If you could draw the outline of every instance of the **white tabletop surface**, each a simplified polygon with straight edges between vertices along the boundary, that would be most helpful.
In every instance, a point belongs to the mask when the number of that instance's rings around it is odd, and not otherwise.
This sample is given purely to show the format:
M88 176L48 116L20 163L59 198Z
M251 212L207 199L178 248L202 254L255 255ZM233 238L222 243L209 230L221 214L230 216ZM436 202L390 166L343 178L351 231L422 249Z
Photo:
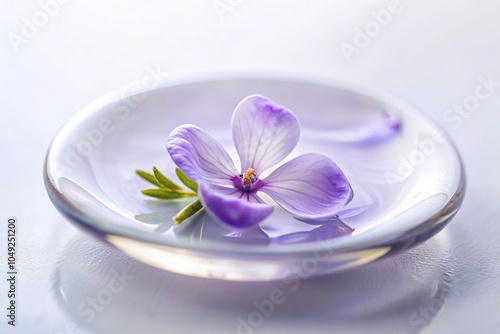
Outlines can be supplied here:
M492 0L393 1L247 0L123 1L31 0L2 2L0 14L0 152L1 156L0 197L0 266L2 273L0 284L0 333L383 333L500 333L500 158L500 83L500 35L500 2ZM296 70L368 84L393 93L422 109L451 135L463 157L468 177L467 196L457 216L440 234L409 252L335 275L303 281L295 292L282 283L235 283L187 277L148 267L89 237L62 217L49 201L42 180L42 163L51 140L67 119L100 95L146 76L153 70L168 78L168 74L186 71L248 69ZM18 218L18 303L16 327L7 325L6 243L7 219L11 216ZM492 81L489 92L470 113L459 114L448 109L471 100L482 80ZM255 316L257 307L276 287L286 291L286 301L261 318ZM373 29L369 41L356 40L357 30ZM123 285L110 295L109 284L119 274ZM392 10L383 27L375 21L376 15ZM107 303L91 306L98 297Z

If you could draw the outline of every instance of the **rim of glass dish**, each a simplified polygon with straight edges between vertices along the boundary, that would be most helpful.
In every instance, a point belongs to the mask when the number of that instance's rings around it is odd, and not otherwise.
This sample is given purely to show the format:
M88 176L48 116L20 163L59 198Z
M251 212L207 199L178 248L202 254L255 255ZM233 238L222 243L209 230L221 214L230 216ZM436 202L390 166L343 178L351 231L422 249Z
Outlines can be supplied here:
M443 132L457 159L460 170L457 188L444 205L429 218L409 227L389 231L376 235L366 232L354 237L346 236L341 238L321 241L321 246L329 250L341 253L393 246L429 232L434 231L425 240L431 237L444 228L459 209L464 198L466 186L466 176L462 159L455 145L447 133L426 114L411 104L403 100L378 89L355 82L340 80L306 72L287 72L263 70L253 70L251 71L207 71L187 72L172 74L165 80L149 88L148 92L184 85L228 81L269 81L316 85L353 93L370 98L382 105L388 105L404 113L418 114L426 122ZM58 210L72 221L102 236L111 235L130 239L188 251L201 251L215 253L225 253L229 251L242 255L253 255L258 254L279 255L305 254L317 250L317 242L300 244L282 245L275 247L252 245L242 245L228 248L227 244L209 240L205 240L198 244L188 243L181 240L163 239L162 235L120 226L109 226L109 229L102 229L95 223L95 219L76 207L60 192L49 171L50 158L67 134L82 120L94 113L99 112L102 108L115 102L136 95L131 91L141 81L137 81L112 91L95 100L80 110L62 126L51 143L45 158L43 174L45 186L51 200ZM436 224L440 217L444 222Z

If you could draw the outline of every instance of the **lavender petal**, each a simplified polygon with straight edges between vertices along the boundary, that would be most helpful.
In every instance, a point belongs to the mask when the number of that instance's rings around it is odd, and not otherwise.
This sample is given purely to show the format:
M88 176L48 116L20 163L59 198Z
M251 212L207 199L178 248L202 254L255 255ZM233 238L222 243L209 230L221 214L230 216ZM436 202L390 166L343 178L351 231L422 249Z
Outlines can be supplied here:
M207 180L215 183L231 185L232 183L231 178L238 174L233 162L226 150L213 138L201 129L193 125L184 125L176 128L169 136L166 145L168 151L175 164L191 179L196 182L203 180Z
M199 193L200 199L206 211L210 216L219 221L235 228L247 228L257 224L269 216L273 211L275 207L261 203L259 198L255 194L242 192L234 188L226 188L203 181L199 183Z
M241 168L243 172L248 168L254 168L257 173L261 173L265 170L275 165L283 159L293 150L297 143L300 135L300 127L297 119L293 113L282 106L260 95L251 95L240 102L233 113L232 122L232 130L233 140L241 161Z
M277 169L263 181L265 185L260 190L267 194L272 198L284 209L291 213L297 219L308 221L326 221L334 218L337 214L352 198L352 190L348 181L338 166L329 158L320 154L305 154L286 163Z

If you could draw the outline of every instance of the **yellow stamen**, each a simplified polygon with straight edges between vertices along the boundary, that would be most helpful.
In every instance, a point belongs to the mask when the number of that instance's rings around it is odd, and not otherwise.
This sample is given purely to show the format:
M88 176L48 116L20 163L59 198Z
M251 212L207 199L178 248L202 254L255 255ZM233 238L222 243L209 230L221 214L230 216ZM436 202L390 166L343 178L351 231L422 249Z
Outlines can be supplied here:
M251 184L252 182L252 175L255 175L255 170L252 168L248 168L246 172L244 173L243 178L245 184Z

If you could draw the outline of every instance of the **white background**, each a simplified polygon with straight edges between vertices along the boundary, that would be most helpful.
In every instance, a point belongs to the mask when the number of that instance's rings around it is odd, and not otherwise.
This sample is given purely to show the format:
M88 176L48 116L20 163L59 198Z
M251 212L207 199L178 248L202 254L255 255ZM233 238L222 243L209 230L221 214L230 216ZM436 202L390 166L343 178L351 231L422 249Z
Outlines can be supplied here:
M301 282L299 289L286 293L286 301L247 333L416 333L496 333L500 328L500 239L499 210L500 86L470 114L451 121L444 118L448 109L474 95L480 77L500 82L500 2L491 0L443 0L439 2L400 0L399 11L358 53L346 58L341 49L342 43L353 44L357 28L362 30L374 20L373 12L387 9L390 1L252 0L223 0L233 10L218 14L212 0L163 1L71 0L52 9L53 16L47 16L38 1L2 1L0 40L0 157L0 220L6 223L8 215L18 218L18 264L19 270L17 327L6 326L7 286L2 274L0 285L0 333L238 333L238 318L248 320L274 288L286 289L282 283L239 283L204 280L168 273L145 266L83 234L64 219L50 203L42 182L43 158L59 127L81 108L106 92L145 77L149 67L165 72L251 68L300 71L372 85L395 94L424 110L451 135L464 159L469 185L463 207L451 224L435 238L404 254L336 275ZM92 319L77 312L82 303L101 294L118 272L127 276L123 287ZM0 268L6 272L5 226L0 222ZM40 25L30 30L27 21Z

